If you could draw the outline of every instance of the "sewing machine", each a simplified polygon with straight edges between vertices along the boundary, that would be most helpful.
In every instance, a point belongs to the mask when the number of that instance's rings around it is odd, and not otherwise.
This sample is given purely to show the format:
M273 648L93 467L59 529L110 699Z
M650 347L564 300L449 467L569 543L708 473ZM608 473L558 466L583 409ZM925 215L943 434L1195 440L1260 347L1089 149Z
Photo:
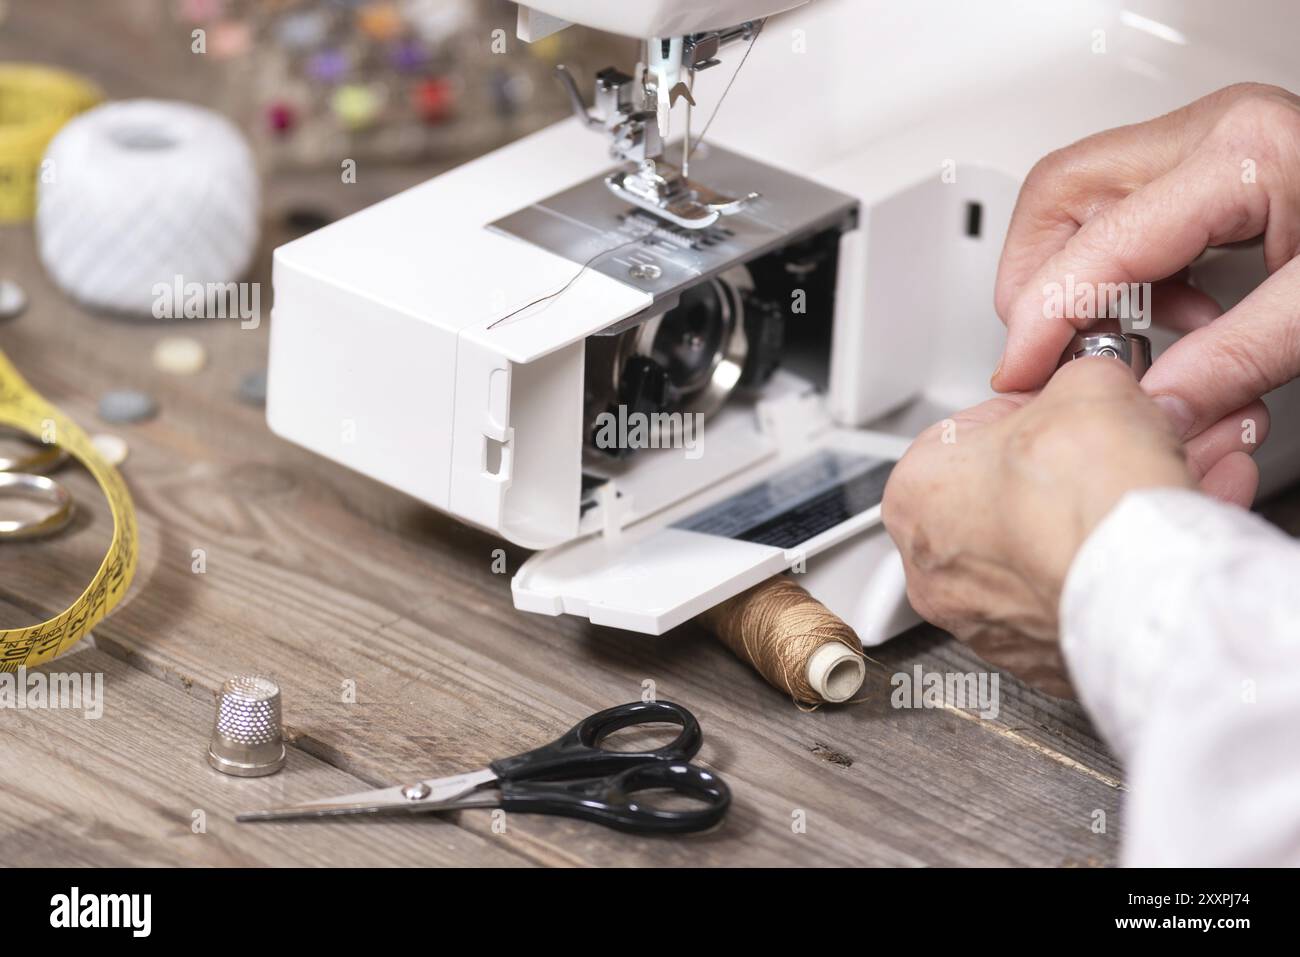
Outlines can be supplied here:
M922 428L984 398L1004 337L991 300L1000 247L1022 178L1039 156L1094 131L1154 116L1245 77L1297 87L1293 58L1275 24L1300 20L1279 0L1275 16L1225 20L1209 2L998 3L752 0L533 0L519 11L518 37L534 42L573 22L645 40L643 59L579 78L560 70L575 116L276 250L267 420L277 433L536 553L513 576L516 606L656 635L785 568L873 645L912 624L899 558L879 523L879 497L891 463ZM1227 307L1263 276L1260 254L1216 251L1197 266L1197 280ZM1291 388L1273 397L1275 433L1259 455L1268 491L1300 473L1300 433L1276 427L1296 403Z

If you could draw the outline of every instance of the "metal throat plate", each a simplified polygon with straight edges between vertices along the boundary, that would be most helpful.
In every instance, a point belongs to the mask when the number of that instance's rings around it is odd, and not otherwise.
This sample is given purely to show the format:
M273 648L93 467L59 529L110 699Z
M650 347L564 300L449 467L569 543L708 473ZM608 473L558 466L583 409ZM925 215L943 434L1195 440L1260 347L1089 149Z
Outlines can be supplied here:
M858 204L853 197L723 148L701 146L691 161L691 178L721 192L739 196L755 190L762 195L740 212L720 219L712 226L697 230L681 228L619 199L605 183L606 172L497 220L487 227L538 246L654 296L654 306L603 332L614 333L673 307L685 289L771 251L832 227L844 231L856 227Z

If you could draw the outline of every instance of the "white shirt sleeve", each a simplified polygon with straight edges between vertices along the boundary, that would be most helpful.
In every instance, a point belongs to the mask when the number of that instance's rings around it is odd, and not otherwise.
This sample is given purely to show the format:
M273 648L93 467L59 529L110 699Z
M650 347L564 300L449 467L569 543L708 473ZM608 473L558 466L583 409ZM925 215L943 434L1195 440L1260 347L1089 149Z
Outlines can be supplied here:
M1081 701L1126 768L1126 801L1122 824L1122 861L1127 865L1300 865L1300 544L1255 515L1187 490L1153 489L1128 493L1088 538L1072 564L1061 598L1062 649Z

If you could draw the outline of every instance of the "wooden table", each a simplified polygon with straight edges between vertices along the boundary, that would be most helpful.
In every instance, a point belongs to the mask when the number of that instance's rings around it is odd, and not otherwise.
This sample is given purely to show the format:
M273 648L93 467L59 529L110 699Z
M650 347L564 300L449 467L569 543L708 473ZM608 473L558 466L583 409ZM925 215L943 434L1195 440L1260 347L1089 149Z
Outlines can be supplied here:
M0 347L38 390L89 430L119 433L132 447L123 470L138 506L143 554L128 602L96 629L92 646L60 659L46 670L104 673L107 703L99 721L61 711L0 711L0 864L484 864L1106 865L1115 862L1123 830L1121 773L1078 706L1039 693L1002 674L1001 714L987 721L968 711L891 709L890 672L987 670L969 650L932 628L918 628L875 652L864 704L804 714L713 640L689 625L656 639L513 610L508 575L492 573L492 551L503 544L269 434L261 409L239 402L236 383L265 363L268 326L243 331L237 321L123 321L87 314L54 289L37 260L30 228L0 228L0 274L19 280L33 299L27 314L0 327ZM708 732L700 760L725 775L735 792L734 811L716 832L683 840L631 837L577 822L513 815L499 834L484 810L425 820L236 825L236 811L470 768L546 741L592 710L640 697L648 680L661 698L686 703ZM0 56L76 64L117 97L150 93L203 99L210 76L183 63L185 42L100 6L139 12L141 3L102 6L53 0L17 6L0 35ZM69 469L62 476L85 507L72 532L47 543L0 545L0 620L12 626L42 619L66 606L89 578L107 545L110 521L88 476ZM282 684L289 757L283 773L256 781L224 777L204 762L216 690L228 675L249 670L272 672ZM273 225L286 207L305 198L339 215L430 175L417 169L363 173L347 187L334 176L276 178L268 188L267 233L258 272L264 307L270 302L269 249L283 238ZM107 426L96 417L97 397L122 386L144 389L160 399L161 415L144 425ZM154 370L148 355L160 337L178 332L203 341L211 361L193 378ZM506 545L512 574L526 553ZM193 570L201 548L207 570Z

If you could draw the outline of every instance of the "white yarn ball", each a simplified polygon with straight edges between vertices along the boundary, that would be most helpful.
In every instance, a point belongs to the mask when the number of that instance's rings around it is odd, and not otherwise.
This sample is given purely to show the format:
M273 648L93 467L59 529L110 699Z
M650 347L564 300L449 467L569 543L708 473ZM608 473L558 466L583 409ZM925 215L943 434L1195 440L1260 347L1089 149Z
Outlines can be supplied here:
M83 113L66 124L47 147L38 191L36 225L39 254L49 274L66 293L92 308L151 314L157 283L173 284L179 275L185 283L221 283L239 280L251 264L258 238L259 182L251 150L237 128L220 114L186 103L156 100L129 100L109 103Z

